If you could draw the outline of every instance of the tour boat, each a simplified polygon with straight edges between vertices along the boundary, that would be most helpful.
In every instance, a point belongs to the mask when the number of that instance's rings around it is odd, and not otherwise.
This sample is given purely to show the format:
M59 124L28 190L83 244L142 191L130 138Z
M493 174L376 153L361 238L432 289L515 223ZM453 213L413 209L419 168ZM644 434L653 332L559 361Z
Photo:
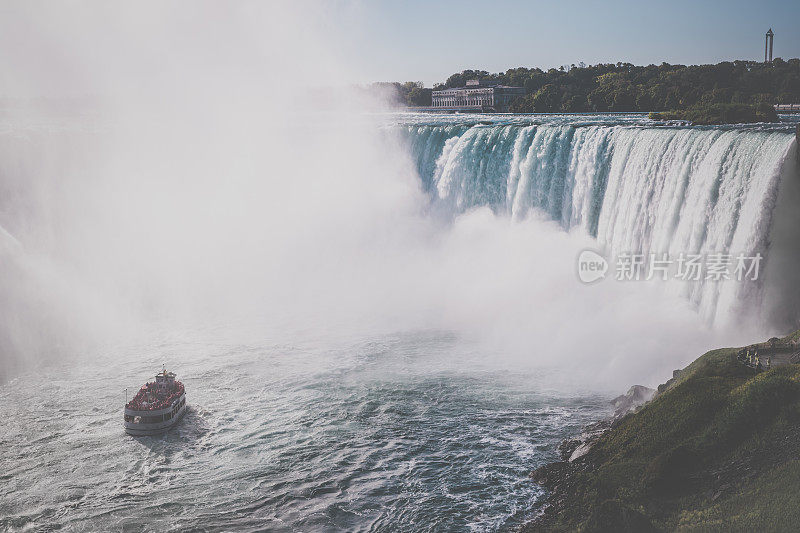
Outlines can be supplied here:
M175 426L185 413L186 407L185 391L182 383L175 380L175 374L164 369L156 375L154 382L147 382L137 393L132 400L126 403L124 411L124 425L126 433L136 436L155 435L166 431Z

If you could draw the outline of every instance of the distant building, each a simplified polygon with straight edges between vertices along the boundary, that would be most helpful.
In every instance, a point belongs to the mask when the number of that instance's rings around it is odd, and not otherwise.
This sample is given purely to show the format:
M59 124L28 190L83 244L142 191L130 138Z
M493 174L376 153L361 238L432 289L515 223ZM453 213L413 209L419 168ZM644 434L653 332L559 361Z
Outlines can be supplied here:
M777 113L800 113L800 104L777 104L774 107Z
M773 44L774 34L771 28L766 34L765 49L765 63L772 62L773 58Z
M525 94L525 89L521 87L513 87L501 85L496 82L481 80L469 80L465 87L436 90L432 91L432 103L431 110L444 112L448 111L485 112L508 112L511 104L515 99Z

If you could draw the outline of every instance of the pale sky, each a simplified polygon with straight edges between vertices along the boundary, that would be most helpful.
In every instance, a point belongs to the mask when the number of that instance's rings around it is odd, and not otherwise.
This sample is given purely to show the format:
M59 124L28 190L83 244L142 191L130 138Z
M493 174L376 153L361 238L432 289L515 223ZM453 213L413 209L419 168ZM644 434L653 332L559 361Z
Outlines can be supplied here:
M645 0L567 1L482 0L410 1L365 0L355 3L342 2L331 14L331 25L337 26L339 45L350 60L360 82L398 80L424 81L427 87L462 69L478 68L496 72L519 66L547 68L575 63L630 62L638 65L663 62L687 64L702 64L738 59L763 60L765 33L771 27L775 33L774 56L785 58L800 57L800 0L701 1L671 0L657 3Z
M231 93L258 85L344 85L382 81L423 81L428 87L468 67L496 72L519 66L547 68L579 63L630 62L638 65L663 62L693 64L739 59L763 60L764 35L771 26L775 33L774 56L786 59L800 56L800 0L702 1L675 0L655 3L644 0L567 1L475 0L240 0L224 2L196 0L66 0L60 3L41 0L0 0L0 96L100 94L128 94L172 88L183 93L222 84Z

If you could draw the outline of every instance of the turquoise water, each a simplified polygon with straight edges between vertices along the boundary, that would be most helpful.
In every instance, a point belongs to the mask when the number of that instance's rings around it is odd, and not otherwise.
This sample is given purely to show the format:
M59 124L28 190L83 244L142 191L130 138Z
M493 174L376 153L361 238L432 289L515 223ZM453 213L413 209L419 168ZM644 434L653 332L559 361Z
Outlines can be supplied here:
M597 247L610 255L625 253L706 254L725 253L769 256L775 247L782 254L796 256L800 251L796 240L775 242L774 221L793 217L791 207L780 212L775 206L782 195L790 206L800 201L784 184L797 182L795 127L800 116L784 116L784 123L708 127L652 121L642 114L568 115L428 115L411 113L387 118L387 129L404 139L434 210L455 216L483 206L515 221L542 214L567 231L579 231L593 237ZM736 320L742 308L753 306L753 293L767 314L782 306L756 286L708 284L702 281L679 288L708 322ZM785 322L793 324L800 320L800 313L795 308ZM783 287L796 293L796 287Z

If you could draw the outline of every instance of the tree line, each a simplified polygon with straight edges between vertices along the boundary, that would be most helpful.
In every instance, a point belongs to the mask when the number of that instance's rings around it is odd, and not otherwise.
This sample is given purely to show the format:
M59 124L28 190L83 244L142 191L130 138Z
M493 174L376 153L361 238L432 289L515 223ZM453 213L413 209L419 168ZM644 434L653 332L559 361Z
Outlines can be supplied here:
M800 103L800 59L783 60L778 58L770 63L738 60L709 65L675 65L664 63L657 65L638 66L628 63L569 66L545 71L538 68L515 68L499 73L492 73L482 70L467 70L451 75L444 83L435 85L433 89L465 87L467 80L474 79L493 81L506 85L524 87L527 93L515 101L510 109L514 112L626 112L669 111L718 104L741 104L755 106L761 104ZM396 88L398 101L409 106L430 105L431 89L427 89L419 82L393 83Z

